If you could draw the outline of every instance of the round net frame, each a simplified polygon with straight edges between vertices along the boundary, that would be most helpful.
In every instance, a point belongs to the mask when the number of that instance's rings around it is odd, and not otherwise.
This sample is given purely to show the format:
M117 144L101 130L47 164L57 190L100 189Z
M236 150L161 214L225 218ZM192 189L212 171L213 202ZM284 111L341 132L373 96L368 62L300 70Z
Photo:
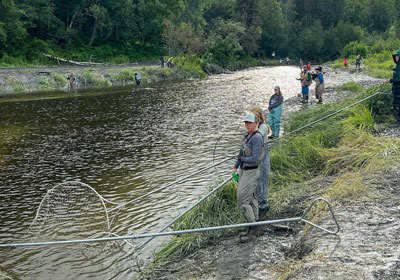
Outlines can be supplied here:
M42 200L37 211L35 218L29 228L27 238L34 242L47 241L54 241L74 239L83 239L88 238L99 232L110 232L110 226L109 218L106 206L102 197L98 194L96 190L84 183L80 182L65 182L57 185L48 191Z

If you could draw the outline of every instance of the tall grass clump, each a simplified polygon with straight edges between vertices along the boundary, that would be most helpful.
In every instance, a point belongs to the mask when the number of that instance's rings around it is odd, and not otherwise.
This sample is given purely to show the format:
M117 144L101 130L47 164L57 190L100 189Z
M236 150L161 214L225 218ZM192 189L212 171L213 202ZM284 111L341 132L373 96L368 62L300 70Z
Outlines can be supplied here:
M175 230L184 230L198 228L208 227L239 223L245 221L236 204L236 192L237 184L232 181L219 190L196 208L188 213L175 223L173 229ZM164 247L163 249L155 254L154 263L157 264L162 263L167 260L180 258L205 245L205 243L226 233L222 231L209 231L209 232L190 234L184 234L180 236L173 236Z
M326 165L323 172L326 175L336 174L340 172L349 172L358 171L361 169L371 169L371 167L377 169L388 164L394 160L398 160L398 156L400 153L400 141L387 138L375 137L366 131L362 127L356 128L354 125L352 128L348 128L346 134L342 139L339 146L325 151ZM382 160L386 163L387 164L382 164Z
M344 84L339 87L339 89L352 92L361 92L363 89L363 87L359 85L355 82L348 82Z
M57 88L61 88L65 86L66 86L67 82L67 78L63 75L62 74L54 73L55 74L51 74L51 76L54 81L54 83Z
M43 90L46 90L53 89L55 85L54 84L53 80L49 79L49 77L42 76L37 79L37 83L39 84L39 88Z
M362 105L359 105L351 109L352 115L347 118L344 122L347 128L351 127L355 127L366 131L374 131L376 127L372 113L369 109Z
M105 87L110 86L111 84L109 81L104 78L100 77L99 78L99 73L92 69L88 69L84 71L83 76L85 83L86 85L86 83L92 86Z
M124 83L129 81L133 81L135 80L135 76L134 73L132 69L126 68L127 69L122 69L119 74L117 80L122 81Z
M393 108L393 97L389 94L391 90L391 84L382 84L376 86L370 87L367 91L362 97L365 97L379 92L379 94L369 99L365 102L365 106L370 110L376 123L390 123L395 121L395 112Z

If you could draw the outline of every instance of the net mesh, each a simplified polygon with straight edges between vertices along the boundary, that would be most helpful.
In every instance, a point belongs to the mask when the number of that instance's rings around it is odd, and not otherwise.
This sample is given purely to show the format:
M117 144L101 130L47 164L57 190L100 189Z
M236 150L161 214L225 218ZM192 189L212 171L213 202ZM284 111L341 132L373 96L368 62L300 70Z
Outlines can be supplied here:
M68 182L60 184L49 190L43 199L37 211L36 217L29 228L28 233L26 237L32 242L53 241L76 239L85 239L90 237L99 232L109 232L109 221L106 208L102 198L92 187L80 182Z

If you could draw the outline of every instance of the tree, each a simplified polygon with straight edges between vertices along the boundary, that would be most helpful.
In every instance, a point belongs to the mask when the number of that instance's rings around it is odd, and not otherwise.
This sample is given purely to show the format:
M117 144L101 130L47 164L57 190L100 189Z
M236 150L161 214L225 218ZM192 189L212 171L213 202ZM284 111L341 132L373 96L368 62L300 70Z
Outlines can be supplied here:
M206 55L211 58L211 62L219 63L223 66L228 66L231 62L239 59L243 54L243 48L240 41L245 31L245 27L241 23L230 20L217 19L213 23L213 30L209 36L207 40L207 51Z
M22 12L15 5L14 0L2 0L0 3L0 47L2 51L1 53L2 55L6 52L10 53L17 50L21 45L23 41L27 36L27 32L22 23L20 19Z
M190 55L194 54L201 55L204 50L204 42L203 35L201 31L195 31L190 23L182 23L177 27L169 20L164 20L164 30L162 36L164 42L167 46L169 51L169 55L180 55L185 54Z
M387 30L390 26L390 25L393 20L393 14L394 0L382 0L378 1L372 0L368 0L367 5L367 15L368 19L367 24L369 31L376 31L383 32Z

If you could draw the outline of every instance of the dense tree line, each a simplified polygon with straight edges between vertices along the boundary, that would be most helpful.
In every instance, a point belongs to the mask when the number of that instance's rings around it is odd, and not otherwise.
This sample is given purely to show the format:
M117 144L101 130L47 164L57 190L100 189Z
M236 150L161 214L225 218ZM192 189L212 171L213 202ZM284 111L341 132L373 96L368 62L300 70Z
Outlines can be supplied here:
M165 55L196 55L212 62L216 62L226 66L232 61L253 57L266 58L274 51L281 57L289 56L295 59L320 60L336 58L349 43L355 41L374 42L400 36L400 0L327 0L323 1L309 0L119 0L0 0L0 59L7 57L22 57L28 60L37 59L43 51L70 58L87 59L93 55L99 62L114 57L128 60Z

